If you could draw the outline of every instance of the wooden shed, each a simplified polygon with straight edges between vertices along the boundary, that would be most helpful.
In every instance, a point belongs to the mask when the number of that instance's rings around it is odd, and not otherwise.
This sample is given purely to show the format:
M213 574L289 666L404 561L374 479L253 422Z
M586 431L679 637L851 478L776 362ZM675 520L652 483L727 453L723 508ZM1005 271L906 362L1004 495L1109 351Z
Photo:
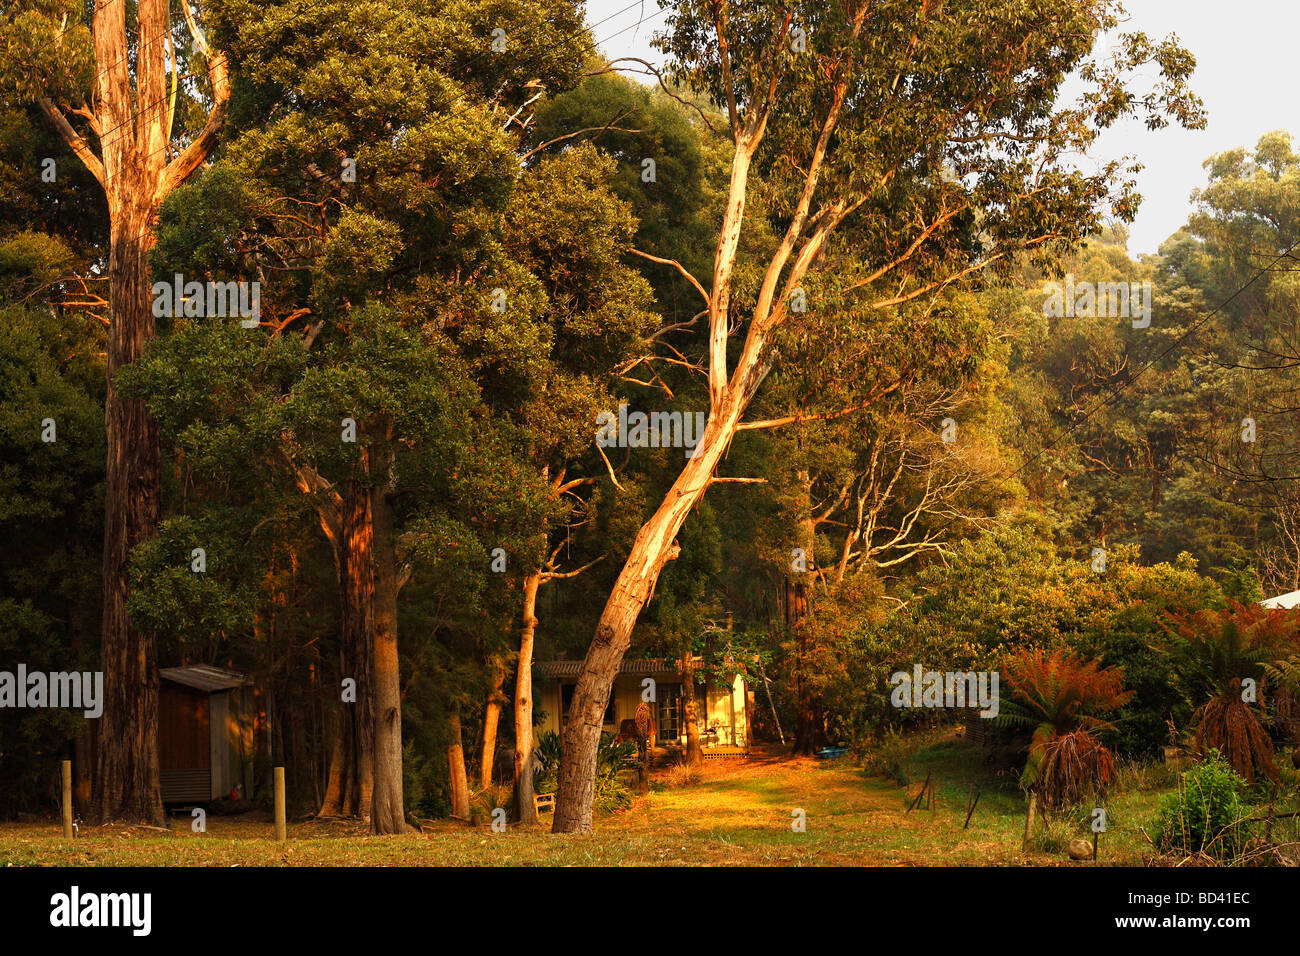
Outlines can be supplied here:
M159 722L158 726L161 793L164 804L196 804L231 795L237 788L243 796L251 792L254 749L254 703L251 680L242 674L207 664L160 669Z

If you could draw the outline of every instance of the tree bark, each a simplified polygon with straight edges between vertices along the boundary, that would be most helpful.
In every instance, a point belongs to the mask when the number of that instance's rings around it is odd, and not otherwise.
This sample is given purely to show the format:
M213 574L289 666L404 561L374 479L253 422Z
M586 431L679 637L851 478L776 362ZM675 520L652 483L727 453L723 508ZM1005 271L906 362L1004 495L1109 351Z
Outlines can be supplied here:
M514 816L519 823L536 824L538 820L534 796L532 766L533 730L532 661L537 620L535 616L536 600L542 576L540 570L529 574L523 581L523 606L514 700L514 723L515 735L514 758Z
M356 702L340 702L336 740L326 792L319 815L357 817L367 821L371 815L374 765L373 653L375 626L373 551L373 529L369 491L358 478L345 486L340 503L340 528L337 552L340 571L340 648L341 678L356 680Z
M462 819L469 819L469 797L468 780L464 757L461 723L459 708L455 708L451 712L449 719L450 733L450 741L448 749L452 807L452 816Z
M695 668L689 650L681 658L681 669L683 680L683 715L686 737L686 765L697 765L703 761L703 755L700 740L698 714L695 691Z
M1032 837L1035 820L1037 801L1036 792L1031 790L1028 797L1027 810L1024 834L1022 844L1022 849L1028 853L1031 846Z
M207 57L213 107L200 134L170 163L167 147L172 132L166 90L168 55L162 39L170 33L169 0L141 0L134 8L138 35L152 40L138 45L128 40L126 3L96 3L91 26L97 74L93 97L81 106L99 133L101 155L97 156L50 97L37 97L40 109L104 189L110 213L109 326L107 339L106 466L101 663L105 686L104 710L98 729L94 789L88 816L91 823L117 819L161 825L164 821L160 790L157 741L158 681L155 641L132 624L126 609L129 591L128 560L132 548L156 532L162 495L157 427L142 402L119 397L112 381L117 370L139 357L156 330L150 302L149 259L157 210L164 197L196 170L214 146L224 120L229 88L225 56L210 53L205 42L196 40L196 49Z
M397 634L397 585L395 521L391 500L391 457L385 457L375 470L383 479L372 488L375 599L374 660L375 708L374 719L374 780L372 810L372 831L377 834L395 834L410 831L405 819L403 795L401 696Z
M142 194L119 201L110 229L110 322L107 345L108 386L105 419L107 444L101 652L105 700L100 729L92 820L98 822L118 819L160 826L165 823L160 790L157 735L159 681L154 637L138 630L127 614L130 549L155 533L158 524L161 492L159 444L156 424L141 401L121 398L112 382L117 369L139 358L155 330L149 302L148 253L153 243L151 225L154 209L143 197L153 192L144 176L137 173Z
M492 682L486 698L480 764L480 787L486 789L492 785L495 760L500 712L505 701L502 691L506 674L505 666L498 660L492 664Z

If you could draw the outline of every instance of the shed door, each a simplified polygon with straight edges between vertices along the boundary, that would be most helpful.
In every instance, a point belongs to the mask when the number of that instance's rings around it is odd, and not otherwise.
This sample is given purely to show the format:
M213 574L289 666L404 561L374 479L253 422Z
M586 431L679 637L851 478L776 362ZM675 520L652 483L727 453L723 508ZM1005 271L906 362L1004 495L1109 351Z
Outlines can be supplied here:
M209 704L208 695L163 681L160 686L158 731L160 778L163 802L169 803L207 802L211 797L211 750Z
M211 757L208 696L163 682L160 691L159 727L159 751L160 769L167 770L196 769L209 769Z

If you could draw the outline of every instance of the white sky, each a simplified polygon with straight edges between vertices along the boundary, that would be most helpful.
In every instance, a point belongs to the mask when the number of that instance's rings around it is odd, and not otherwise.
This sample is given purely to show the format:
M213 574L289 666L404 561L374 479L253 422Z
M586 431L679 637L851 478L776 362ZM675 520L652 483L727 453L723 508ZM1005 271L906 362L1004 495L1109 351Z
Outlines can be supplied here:
M1209 120L1206 130L1188 131L1173 127L1151 133L1139 122L1108 130L1094 152L1099 162L1131 154L1146 167L1138 174L1138 189L1144 200L1131 232L1130 253L1154 253L1160 243L1186 221L1191 191L1205 183L1202 162L1214 153L1241 146L1252 149L1261 134L1277 128L1300 134L1300 107L1297 102L1295 38L1300 31L1300 1L1283 0L1125 0L1132 20L1123 30L1142 30L1155 39L1174 33L1198 60L1191 87L1204 100ZM649 45L654 32L663 29L667 14L655 0L587 0L587 15L598 44L609 57L637 56L659 64L663 58Z

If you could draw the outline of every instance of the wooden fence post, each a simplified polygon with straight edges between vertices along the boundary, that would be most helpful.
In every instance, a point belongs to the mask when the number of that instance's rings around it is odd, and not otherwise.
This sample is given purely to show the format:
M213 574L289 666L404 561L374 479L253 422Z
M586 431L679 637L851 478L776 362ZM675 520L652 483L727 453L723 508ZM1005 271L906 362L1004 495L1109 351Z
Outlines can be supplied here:
M63 760L61 768L62 776L62 811L63 833L65 838L70 839L74 838L72 787L72 766L70 760Z
M287 833L285 803L285 790L284 767L274 767L274 816L276 840L282 842L287 839Z

